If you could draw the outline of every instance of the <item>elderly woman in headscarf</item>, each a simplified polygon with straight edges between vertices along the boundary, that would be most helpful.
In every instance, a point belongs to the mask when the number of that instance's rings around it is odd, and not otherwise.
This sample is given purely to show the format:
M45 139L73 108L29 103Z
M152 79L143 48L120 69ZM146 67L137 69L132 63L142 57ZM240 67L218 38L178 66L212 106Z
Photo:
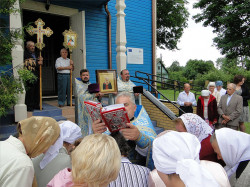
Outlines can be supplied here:
M245 133L228 128L222 128L220 129L215 131L215 132L211 138L211 140L212 146L217 154L218 158L219 159L223 159L226 164L225 169L230 180L232 187L249 187L250 181L250 135Z
M199 161L200 141L193 135L189 133L172 131L165 134L155 139L153 143L153 158L157 172L164 183L168 187L182 187L186 186L195 187L229 187L230 185L226 174L223 168L218 164L213 162L207 161Z
M213 133L213 129L199 116L195 114L189 113L187 113L174 120L173 120L175 124L176 130L179 132L187 132L192 134L196 136L200 142L201 143L200 158L202 160L207 160L217 162L219 162L215 153L210 143L210 138Z
M28 187L32 186L32 184L34 177L34 170L32 162L30 158L33 158L48 150L51 145L55 143L60 133L60 128L57 122L53 119L49 117L33 117L23 120L18 123L18 129L19 137L17 138L10 136L7 140L0 142L0 179L0 186L23 186ZM34 179L33 187L37 185Z
M70 155L69 155L73 148L73 144L74 144L76 140L82 137L81 128L76 124L70 121L62 121L64 122L59 122L60 130L60 135L58 139L56 141L54 145L50 146L50 147L46 153L38 156L33 159L32 160L34 166L36 179L37 179L37 183L39 187L45 187L54 176L61 170L65 168L71 168L71 160Z
M223 86L223 82L219 80L220 81L217 81L215 82L216 86L215 91L220 93L220 96L222 96L226 94L226 90L221 86Z
M217 103L217 107L218 106L221 98L221 96L219 92L215 91L215 86L216 88L215 82L209 82L208 86L207 87L207 88L216 99Z
M213 124L217 123L219 115L218 116L217 105L216 99L212 94L211 95L209 90L203 90L201 91L201 95L198 99L197 106L197 115L198 115L204 120L213 128Z

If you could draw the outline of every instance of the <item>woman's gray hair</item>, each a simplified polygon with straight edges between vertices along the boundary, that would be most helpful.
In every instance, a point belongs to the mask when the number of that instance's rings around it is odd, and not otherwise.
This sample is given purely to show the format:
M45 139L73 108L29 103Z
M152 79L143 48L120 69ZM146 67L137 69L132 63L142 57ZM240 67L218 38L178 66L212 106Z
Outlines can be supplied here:
M128 92L122 92L118 94L116 98L116 102L118 98L119 97L128 97L133 104L135 104L135 98L133 94Z

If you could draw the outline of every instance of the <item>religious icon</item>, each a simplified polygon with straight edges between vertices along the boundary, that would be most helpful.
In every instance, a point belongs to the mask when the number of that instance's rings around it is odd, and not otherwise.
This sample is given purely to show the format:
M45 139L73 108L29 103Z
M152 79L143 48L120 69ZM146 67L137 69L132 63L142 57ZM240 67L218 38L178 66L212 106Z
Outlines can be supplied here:
M77 36L76 32L75 32L70 28L69 30L65 30L63 33L64 37L64 41L63 45L66 49L69 48L70 53L72 52L73 48L76 48L77 46Z
M98 83L100 88L100 92L105 94L106 93L116 93L117 91L117 85L116 74L116 70L96 70L96 74L97 80Z

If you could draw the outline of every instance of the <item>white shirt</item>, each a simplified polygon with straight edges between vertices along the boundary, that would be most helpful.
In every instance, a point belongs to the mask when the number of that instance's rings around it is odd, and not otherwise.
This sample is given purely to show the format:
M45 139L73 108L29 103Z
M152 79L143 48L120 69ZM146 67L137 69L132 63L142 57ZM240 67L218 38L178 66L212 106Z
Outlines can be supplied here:
M34 174L34 170L33 165L31 160L26 153L25 147L24 146L22 142L18 139L12 136L10 136L7 140L3 141L0 142L0 186L3 187L31 187L33 182Z
M228 95L227 102L227 107L229 103L233 95L234 94L230 95L232 96Z
M197 106L196 100L194 94L191 92L189 92L188 96L187 93L184 91L180 93L177 99L177 104L181 105L179 106L184 106L184 102L191 102L192 104L192 106Z
M220 94L220 96L222 96L226 94L226 90L223 88L222 87L220 91L217 90L217 88L215 88L215 92L219 92Z
M57 69L57 73L62 73L62 74L66 73L70 73L70 70L69 69L65 70L58 70L57 68L60 67L66 67L70 66L70 59L67 58L65 59L61 57L57 58L55 66L56 70Z
M122 80L118 77L117 81L118 91L119 92L133 92L133 87L136 86L131 80L130 82L130 80L126 82Z

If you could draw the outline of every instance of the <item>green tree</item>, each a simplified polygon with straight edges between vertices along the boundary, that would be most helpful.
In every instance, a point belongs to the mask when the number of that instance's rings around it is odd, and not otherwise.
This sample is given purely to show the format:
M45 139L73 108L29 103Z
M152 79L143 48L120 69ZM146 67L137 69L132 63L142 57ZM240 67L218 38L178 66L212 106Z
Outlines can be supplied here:
M185 9L185 4L187 4L187 0L157 0L157 46L163 49L167 49L171 50L178 49L177 44L181 37L185 28L188 26L187 22L189 14L186 8Z
M171 65L171 66L167 68L169 72L171 72L182 71L184 67L180 66L180 63L178 61L174 61Z
M11 50L15 45L16 41L23 38L23 34L22 30L12 30L10 31L8 23L6 22L6 18L8 18L9 14L18 11L13 6L16 0L0 0L0 15L1 13L0 22L0 49L1 53L0 58L0 117L5 115L9 109L15 105L18 99L18 94L23 92L23 87L22 82L28 82L26 81L32 82L37 78L30 70L23 69L22 65L18 67L14 67L6 70L1 70L3 66L6 67L5 65L11 64L12 62ZM19 78L15 78L12 73L14 68L16 72L18 70Z
M229 58L233 59L242 56L246 56L250 57L250 26L249 28L250 20L250 4L249 0L199 0L199 2L194 4L194 8L198 8L202 9L202 13L195 15L194 18L196 22L203 22L204 27L210 26L214 28L213 32L218 35L213 40L216 47L220 50L222 54L224 54Z
M184 71L184 75L187 79L191 80L195 80L195 79L198 74L202 74L202 75L210 71L215 69L214 65L212 61L195 60L189 60L186 65Z

